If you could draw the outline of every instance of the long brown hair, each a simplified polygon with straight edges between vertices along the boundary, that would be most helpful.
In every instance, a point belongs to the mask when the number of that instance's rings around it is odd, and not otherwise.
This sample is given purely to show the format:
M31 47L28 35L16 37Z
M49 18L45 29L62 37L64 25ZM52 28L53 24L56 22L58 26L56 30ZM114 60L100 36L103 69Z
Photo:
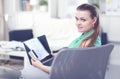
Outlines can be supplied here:
M98 8L94 6L89 4L83 4L79 6L78 6L76 10L80 11L78 10L82 11L87 10L91 13L91 16L90 16L92 19L96 17L97 19L95 25L94 23L94 27L93 30L94 30L93 34L92 34L81 42L80 47L84 48L85 47L92 47L94 44L95 43L100 31L99 19L99 15L97 9ZM86 46L86 43L89 39L89 42Z

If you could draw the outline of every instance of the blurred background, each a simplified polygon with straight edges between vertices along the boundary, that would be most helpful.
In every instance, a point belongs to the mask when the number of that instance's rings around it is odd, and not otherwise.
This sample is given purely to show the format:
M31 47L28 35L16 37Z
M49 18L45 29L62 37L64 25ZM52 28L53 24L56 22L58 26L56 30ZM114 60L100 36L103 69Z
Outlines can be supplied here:
M120 29L119 25L120 9L120 1L118 0L9 0L0 0L0 37L1 35L0 40L8 40L8 36L7 36L9 31L11 30L22 29L32 28L35 22L36 22L36 18L39 19L50 18L58 18L56 19L70 18L68 19L74 18L74 13L76 6L81 4L84 3L89 3L96 6L100 9L100 19L101 24L100 24L104 31L108 33L108 37L109 41L119 42L120 40L119 36L117 35L120 33L118 29Z
M100 15L100 21L101 31L105 33L105 37L103 35L103 39L104 37L105 39L105 43L114 43L115 45L115 47L110 57L110 64L115 65L117 66L119 70L120 70L120 35L119 37L120 31L120 21L120 0L0 0L0 41L11 41L10 38L9 34L11 31L18 30L34 29L35 27L36 28L38 32L40 28L38 24L38 28L36 24L37 23L47 23L51 22L52 20L50 19L54 19L53 21L57 21L58 20L62 21L66 19L69 20L73 20L74 18L74 13L77 6L84 3L88 3L98 7L99 9ZM34 33L36 32L34 31L33 37L36 37L38 33ZM48 31L53 33L51 30L52 26L50 26ZM47 29L43 27L42 27L45 31ZM65 28L63 28L66 30L69 30ZM21 37L22 39L22 36L18 36ZM118 78L113 78L115 79L117 79ZM58 31L54 32L57 33L57 32ZM112 78L108 78L111 79L113 79ZM66 27L65 25L64 27Z

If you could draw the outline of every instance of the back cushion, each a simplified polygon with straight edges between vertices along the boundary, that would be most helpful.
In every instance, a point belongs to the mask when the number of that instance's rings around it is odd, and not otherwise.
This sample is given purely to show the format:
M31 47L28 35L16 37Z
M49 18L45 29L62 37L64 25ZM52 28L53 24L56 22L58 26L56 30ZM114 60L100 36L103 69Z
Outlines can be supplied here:
M77 35L79 34L75 25L75 20L73 19L43 19L38 21L34 24L33 29L33 33L35 38L36 37L43 35L46 35L48 41L51 48L51 49L55 50L59 49L63 47L67 47L72 40L76 38L75 37L79 36Z

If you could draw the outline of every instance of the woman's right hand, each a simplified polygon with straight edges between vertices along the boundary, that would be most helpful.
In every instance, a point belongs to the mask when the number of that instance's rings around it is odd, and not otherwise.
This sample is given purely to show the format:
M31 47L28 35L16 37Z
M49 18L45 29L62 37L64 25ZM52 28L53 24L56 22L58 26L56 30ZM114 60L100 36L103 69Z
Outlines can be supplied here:
M31 61L33 66L34 66L41 69L41 68L43 65L38 59L34 58L32 58Z
M43 65L38 59L34 58L32 58L31 61L33 66L36 67L37 67L37 68L49 73L51 69L51 67Z

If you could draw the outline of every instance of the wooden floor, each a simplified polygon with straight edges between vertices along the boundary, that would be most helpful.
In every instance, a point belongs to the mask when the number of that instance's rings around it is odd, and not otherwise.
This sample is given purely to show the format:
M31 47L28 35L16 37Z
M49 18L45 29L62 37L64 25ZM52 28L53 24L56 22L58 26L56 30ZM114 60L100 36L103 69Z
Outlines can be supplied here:
M23 60L15 59L11 59L9 60L0 60L0 66L1 66L13 69L18 70L22 70L24 66L24 64Z
M113 42L113 43L115 46L111 54L108 67L106 74L106 75L105 79L120 79L120 42Z
M106 73L105 79L120 79L120 65L109 65Z

